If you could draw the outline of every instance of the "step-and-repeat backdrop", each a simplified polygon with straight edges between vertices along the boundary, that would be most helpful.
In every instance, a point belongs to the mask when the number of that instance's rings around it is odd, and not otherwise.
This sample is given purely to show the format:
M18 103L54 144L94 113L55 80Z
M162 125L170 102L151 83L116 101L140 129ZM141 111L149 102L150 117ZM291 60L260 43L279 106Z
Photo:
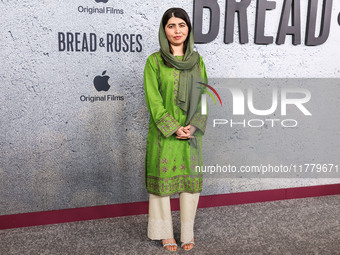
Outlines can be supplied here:
M149 199L145 187L145 161L146 139L149 117L144 98L143 71L147 57L158 49L158 28L163 13L170 7L181 7L187 11L194 25L196 49L203 57L209 78L340 78L340 5L337 1L327 0L294 1L290 0L241 0L152 1L130 0L123 1L109 0L43 1L31 0L2 0L0 4L1 9L0 52L0 129L0 215L8 214L141 201ZM340 182L335 178L276 178L249 178L244 176L232 178L205 178L202 195L333 183ZM245 140L257 142L253 138L224 124L228 142L217 154L227 162L237 163L246 160L249 148L241 145ZM296 143L299 149L291 152L310 151L299 143L299 138L287 132L284 141L288 143ZM340 130L332 126L328 140L339 140ZM264 154L269 153L268 146L273 146L269 139L264 146L255 148ZM204 151L206 158L210 160L216 156L216 150ZM336 125L340 119L338 114L329 123ZM334 142L325 152L338 149ZM275 132L285 128L279 124ZM319 136L315 129L310 136ZM333 95L335 90L328 90L329 95ZM216 87L217 92L224 94L222 90ZM208 101L215 108L211 97ZM250 125L260 125L255 121ZM220 129L223 121L218 122Z

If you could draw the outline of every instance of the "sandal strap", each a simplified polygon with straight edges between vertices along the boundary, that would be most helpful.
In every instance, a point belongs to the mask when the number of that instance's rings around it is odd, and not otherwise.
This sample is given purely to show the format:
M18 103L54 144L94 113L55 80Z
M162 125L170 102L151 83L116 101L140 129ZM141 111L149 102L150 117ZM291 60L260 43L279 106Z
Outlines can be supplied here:
M176 246L177 248L177 244L175 243L167 243L163 245L163 247L170 246Z
M181 244L182 249L184 245L189 244L193 244L194 246L195 242L193 241L189 241L191 242L185 242Z

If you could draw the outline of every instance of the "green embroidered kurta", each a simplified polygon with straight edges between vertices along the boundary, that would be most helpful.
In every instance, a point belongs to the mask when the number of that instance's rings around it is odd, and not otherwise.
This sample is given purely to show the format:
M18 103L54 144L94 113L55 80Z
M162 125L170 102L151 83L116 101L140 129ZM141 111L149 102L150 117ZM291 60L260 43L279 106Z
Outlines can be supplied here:
M189 140L177 139L175 133L181 126L185 127L186 115L176 104L176 98L178 90L180 69L170 68L165 65L161 57L160 52L156 52L148 57L144 71L144 84L146 104L150 114L149 129L147 137L147 148L145 160L145 182L148 193L150 193L162 196L167 196L182 192L187 192L194 193L202 191L202 173L196 172L194 167L203 165L202 146L202 135L204 134L207 120L207 115L201 115L201 104L199 104L196 112L190 124L197 128L195 132L197 147L190 146ZM205 65L201 57L199 63L201 72L202 80L207 83L207 77ZM183 56L177 56L178 59L182 60Z

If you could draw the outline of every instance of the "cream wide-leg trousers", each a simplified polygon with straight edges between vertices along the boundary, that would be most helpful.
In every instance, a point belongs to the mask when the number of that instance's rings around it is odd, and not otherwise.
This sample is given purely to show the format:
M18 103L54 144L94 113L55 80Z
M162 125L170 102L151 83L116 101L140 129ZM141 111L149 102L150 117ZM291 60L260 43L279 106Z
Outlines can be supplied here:
M155 240L174 238L173 231L172 217L171 213L170 200L170 196L166 196L164 197L152 194L149 193L149 204L148 227L148 238ZM200 193L192 193L182 192L179 194L180 204L181 235L181 242L187 242L191 241L194 236L193 230L195 217Z

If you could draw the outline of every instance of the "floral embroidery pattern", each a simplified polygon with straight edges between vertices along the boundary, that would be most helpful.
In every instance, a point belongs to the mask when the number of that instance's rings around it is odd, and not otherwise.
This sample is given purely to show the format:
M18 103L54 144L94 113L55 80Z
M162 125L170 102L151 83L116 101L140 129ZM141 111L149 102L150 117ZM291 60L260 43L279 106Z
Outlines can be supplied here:
M163 166L162 170L165 174L168 170L169 169L165 166Z
M164 158L161 160L163 164L167 164L168 162L169 161L165 158Z
M203 177L197 177L182 175L174 177L165 179L151 176L146 176L146 183L147 191L150 193L163 196L167 196L181 192L187 192L194 193L202 191Z
M166 137L168 137L174 133L180 126L180 125L177 120L168 113L166 113L161 119L156 122L156 124L159 129L163 134Z
M184 166L186 165L182 164L181 165L180 169L184 171L186 167Z

